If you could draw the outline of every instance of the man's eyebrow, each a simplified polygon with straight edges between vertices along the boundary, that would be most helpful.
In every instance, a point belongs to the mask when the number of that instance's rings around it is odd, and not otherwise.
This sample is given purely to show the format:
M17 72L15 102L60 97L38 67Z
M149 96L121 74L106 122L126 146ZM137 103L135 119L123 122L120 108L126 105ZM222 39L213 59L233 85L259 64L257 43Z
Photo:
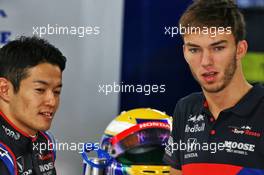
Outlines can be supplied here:
M49 86L49 83L45 81L41 80L34 80L33 83L37 83L42 84L47 86L48 84ZM62 87L62 83L58 84L57 88L58 87Z
M198 45L194 44L190 42L188 42L184 45L186 46L195 47L201 47Z
M210 46L215 46L223 43L227 43L227 40L221 40L210 44ZM189 42L188 42L184 45L188 46L193 47L201 47L199 45Z
M227 40L222 40L215 42L209 45L211 46L215 46L223 43L227 43Z

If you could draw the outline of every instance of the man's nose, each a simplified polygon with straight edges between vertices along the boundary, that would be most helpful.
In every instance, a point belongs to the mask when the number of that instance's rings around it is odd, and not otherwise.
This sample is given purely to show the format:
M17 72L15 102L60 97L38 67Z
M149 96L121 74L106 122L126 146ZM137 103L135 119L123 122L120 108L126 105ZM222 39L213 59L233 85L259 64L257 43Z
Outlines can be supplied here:
M56 104L56 99L55 94L51 91L49 91L48 93L47 91L45 104L51 106L55 106Z
M201 64L203 67L207 67L213 65L213 57L210 51L208 50L204 50L202 54L201 63Z

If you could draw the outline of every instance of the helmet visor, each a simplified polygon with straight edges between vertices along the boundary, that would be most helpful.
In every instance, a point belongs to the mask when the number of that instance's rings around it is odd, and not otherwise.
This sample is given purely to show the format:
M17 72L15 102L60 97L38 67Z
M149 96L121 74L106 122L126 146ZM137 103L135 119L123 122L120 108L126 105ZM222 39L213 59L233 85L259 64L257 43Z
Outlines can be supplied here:
M164 145L168 140L170 134L170 130L167 128L149 128L141 130L132 133L121 140L112 145L112 150L111 152L113 157L117 158L117 160L121 161L126 164L162 164L162 157L164 153Z

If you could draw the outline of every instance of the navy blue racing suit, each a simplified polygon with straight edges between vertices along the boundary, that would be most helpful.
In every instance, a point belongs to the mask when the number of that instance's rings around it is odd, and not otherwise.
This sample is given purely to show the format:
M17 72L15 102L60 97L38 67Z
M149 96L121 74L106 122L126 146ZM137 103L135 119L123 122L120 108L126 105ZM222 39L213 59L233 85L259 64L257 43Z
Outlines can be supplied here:
M54 140L51 134L47 132L38 132L36 137L32 137L17 128L4 114L0 112L0 174L3 175L56 175L56 172L54 164L55 162Z

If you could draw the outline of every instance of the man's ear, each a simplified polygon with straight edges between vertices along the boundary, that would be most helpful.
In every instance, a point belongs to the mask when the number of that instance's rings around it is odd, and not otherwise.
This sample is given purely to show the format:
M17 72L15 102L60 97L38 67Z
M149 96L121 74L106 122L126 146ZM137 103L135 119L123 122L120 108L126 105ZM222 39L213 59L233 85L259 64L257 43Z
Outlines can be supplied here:
M6 78L0 77L0 98L3 100L8 102L9 100L10 102L10 94L12 90L11 84Z
M182 47L183 49L183 54L185 59L188 64L189 64L187 57L186 50L187 49L184 43Z
M243 41L239 41L237 45L237 51L236 56L237 60L241 60L246 54L247 53L248 45L246 40L241 40Z

